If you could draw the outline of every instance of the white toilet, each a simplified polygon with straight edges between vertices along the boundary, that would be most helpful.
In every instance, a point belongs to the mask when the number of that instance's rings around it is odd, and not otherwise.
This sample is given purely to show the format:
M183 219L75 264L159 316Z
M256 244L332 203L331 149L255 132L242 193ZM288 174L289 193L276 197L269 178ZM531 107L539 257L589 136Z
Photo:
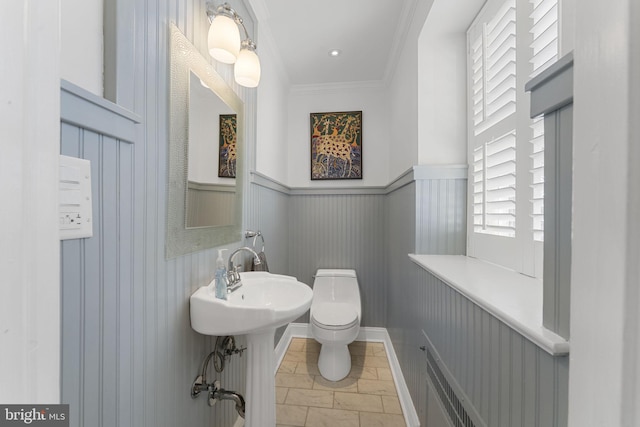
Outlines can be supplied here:
M319 269L316 273L313 288L313 297L310 312L310 319L312 335L321 345L321 349L318 364L319 371L324 378L331 381L337 381L346 377L351 370L351 358L349 353L348 346L358 335L361 318L361 304L357 278L355 270L345 269Z

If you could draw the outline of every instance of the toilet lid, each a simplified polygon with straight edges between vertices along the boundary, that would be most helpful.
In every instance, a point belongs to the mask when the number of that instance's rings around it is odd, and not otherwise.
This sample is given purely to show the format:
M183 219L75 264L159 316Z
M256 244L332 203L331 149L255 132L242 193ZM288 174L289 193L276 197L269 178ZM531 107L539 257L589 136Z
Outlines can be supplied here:
M329 326L348 326L357 321L358 316L351 304L333 302L331 303L322 303L315 307L313 313L313 318L319 323Z

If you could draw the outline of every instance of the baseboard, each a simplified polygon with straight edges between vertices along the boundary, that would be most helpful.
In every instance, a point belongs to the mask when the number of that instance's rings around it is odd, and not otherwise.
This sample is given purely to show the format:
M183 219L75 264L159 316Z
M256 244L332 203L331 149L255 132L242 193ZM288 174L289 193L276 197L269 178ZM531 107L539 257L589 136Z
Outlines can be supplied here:
M278 343L275 348L275 353L276 365L274 374L276 373L285 355L287 349L293 337L312 338L311 332L309 324L297 323L290 323L285 330Z
M419 427L420 423L407 386L401 371L400 366L388 333L385 328L365 327L361 327L358 336L356 340L360 341L379 342L383 343L388 357L392 374L407 426L410 427ZM303 323L292 323L287 326L275 349L276 355L276 373L285 354L290 342L293 337L308 338L313 338L309 324Z

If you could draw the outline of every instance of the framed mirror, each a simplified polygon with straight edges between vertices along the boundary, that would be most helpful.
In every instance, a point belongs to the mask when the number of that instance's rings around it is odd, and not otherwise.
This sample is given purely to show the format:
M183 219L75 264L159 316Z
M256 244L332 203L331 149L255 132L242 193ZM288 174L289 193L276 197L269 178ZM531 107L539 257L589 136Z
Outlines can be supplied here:
M171 258L241 240L242 202L242 184L244 128L243 103L239 97L174 24L171 24L169 160L166 257Z

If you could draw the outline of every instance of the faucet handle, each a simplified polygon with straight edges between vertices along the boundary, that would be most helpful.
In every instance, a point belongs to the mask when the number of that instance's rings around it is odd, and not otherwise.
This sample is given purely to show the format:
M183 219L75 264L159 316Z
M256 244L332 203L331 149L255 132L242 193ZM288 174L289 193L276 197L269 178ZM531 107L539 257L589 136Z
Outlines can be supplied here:
M234 291L241 286L241 278L237 267L234 267L234 268L228 271L227 274L227 293L230 293Z
M234 268L232 269L227 271L227 287L228 287L233 284L237 280L238 276L238 273L236 268Z

